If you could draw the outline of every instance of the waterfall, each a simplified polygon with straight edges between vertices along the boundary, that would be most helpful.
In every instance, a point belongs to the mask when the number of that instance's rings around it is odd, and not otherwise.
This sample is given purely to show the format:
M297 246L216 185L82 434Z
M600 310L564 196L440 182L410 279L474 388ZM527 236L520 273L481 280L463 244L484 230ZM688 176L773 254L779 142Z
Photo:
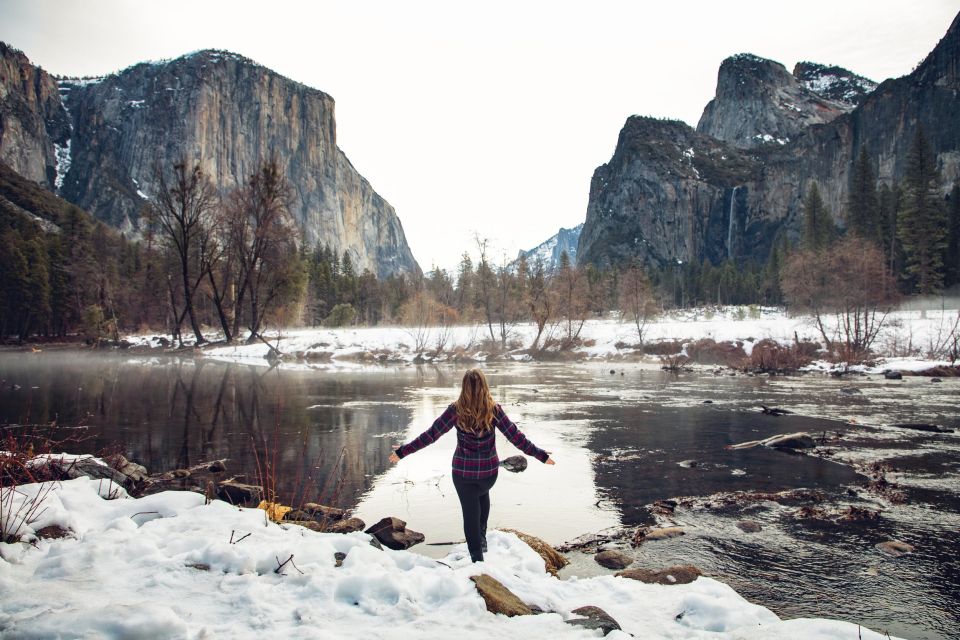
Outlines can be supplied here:
M734 186L732 190L730 200L728 219L727 253L728 259L732 259L732 235L734 222L735 204L735 198L738 187Z

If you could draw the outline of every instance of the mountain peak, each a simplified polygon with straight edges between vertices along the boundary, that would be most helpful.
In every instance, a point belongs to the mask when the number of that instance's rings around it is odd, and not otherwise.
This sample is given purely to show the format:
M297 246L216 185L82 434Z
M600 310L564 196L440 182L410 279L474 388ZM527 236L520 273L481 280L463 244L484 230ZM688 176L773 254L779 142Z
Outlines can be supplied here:
M827 65L806 61L801 61L796 64L792 75L799 81L802 86L825 99L843 103L853 106L857 106L879 85L875 82L836 65Z

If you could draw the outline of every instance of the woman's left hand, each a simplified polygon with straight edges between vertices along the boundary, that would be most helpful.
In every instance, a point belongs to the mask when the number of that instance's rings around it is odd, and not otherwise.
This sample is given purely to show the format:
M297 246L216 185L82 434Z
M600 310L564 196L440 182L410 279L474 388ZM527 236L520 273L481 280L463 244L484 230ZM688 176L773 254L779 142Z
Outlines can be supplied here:
M391 463L398 463L400 459L394 451L393 453L391 453L388 459Z
M548 455L548 459L545 462L545 464L550 465L554 465L556 464L554 460L550 457Z

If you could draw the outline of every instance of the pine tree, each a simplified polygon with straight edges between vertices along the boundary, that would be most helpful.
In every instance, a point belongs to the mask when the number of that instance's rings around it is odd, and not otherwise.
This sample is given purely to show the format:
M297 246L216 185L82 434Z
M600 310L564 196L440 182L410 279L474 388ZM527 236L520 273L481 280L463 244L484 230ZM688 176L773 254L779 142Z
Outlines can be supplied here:
M803 206L804 223L802 243L805 249L820 251L828 247L836 237L836 229L830 215L827 211L816 183L812 183L809 188Z
M945 285L951 286L960 282L960 184L955 183L951 191L949 199L949 217L947 247L945 258Z
M904 251L906 272L911 278L913 287L918 293L927 294L937 292L943 284L943 253L947 246L946 213L939 195L939 175L934 154L922 130L918 129L915 139L907 158L907 165L904 183L904 205L898 220L897 233Z
M875 175L865 148L861 147L860 152L854 166L850 183L850 191L847 206L847 231L865 239L879 242L881 233Z

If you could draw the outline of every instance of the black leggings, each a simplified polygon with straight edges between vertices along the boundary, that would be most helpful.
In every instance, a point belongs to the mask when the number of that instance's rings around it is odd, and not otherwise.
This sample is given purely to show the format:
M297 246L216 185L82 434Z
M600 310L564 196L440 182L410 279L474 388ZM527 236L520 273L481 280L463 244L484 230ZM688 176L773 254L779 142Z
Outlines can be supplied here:
M453 474L453 482L460 501L462 510L464 531L471 559L475 562L483 561L483 551L482 546L485 538L490 505L489 492L497 480L497 475L481 479L463 479Z

